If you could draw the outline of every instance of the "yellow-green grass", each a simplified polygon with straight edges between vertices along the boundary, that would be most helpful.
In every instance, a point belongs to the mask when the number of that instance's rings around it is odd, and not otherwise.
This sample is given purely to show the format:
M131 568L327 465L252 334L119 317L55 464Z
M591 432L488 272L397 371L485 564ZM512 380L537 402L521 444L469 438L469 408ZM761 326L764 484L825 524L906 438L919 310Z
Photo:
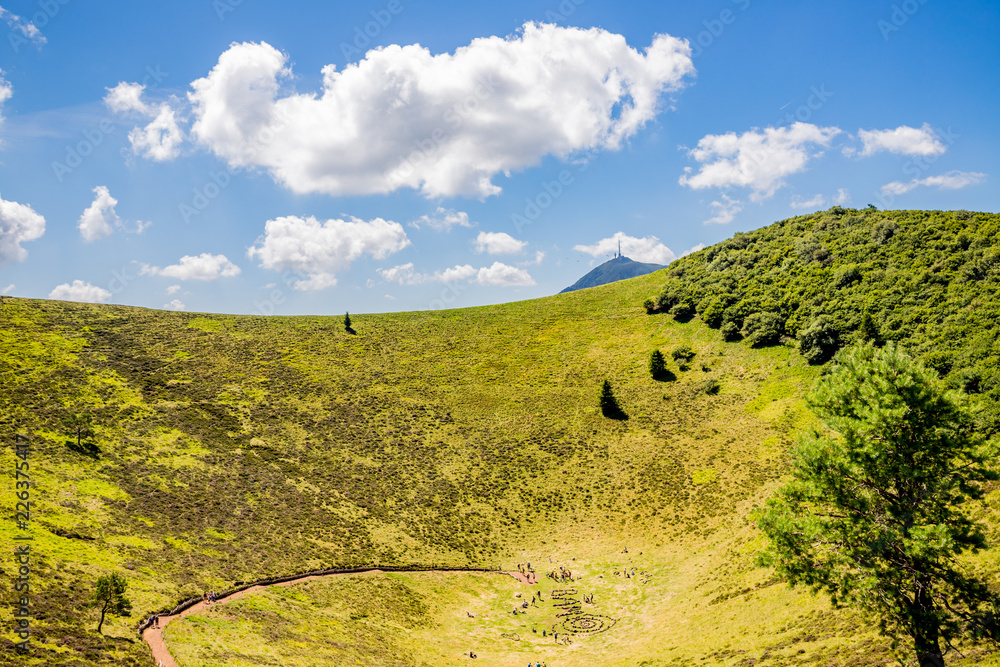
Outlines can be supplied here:
M106 621L107 639L94 635L98 614L84 605L97 576L115 570L127 576L136 615L168 608L185 597L267 577L338 566L377 565L512 567L530 560L541 573L550 559L583 574L601 609L617 621L610 631L559 648L548 664L584 664L590 652L603 664L794 664L884 664L888 645L848 611L830 611L824 599L788 589L753 562L761 542L751 517L785 472L788 448L811 418L802 398L818 374L789 345L760 350L721 341L717 330L645 314L640 304L663 280L655 275L535 301L452 311L353 316L356 336L345 334L340 316L275 318L197 315L117 307L6 299L0 307L0 418L32 438L34 649L27 657L11 652L10 608L0 608L0 664L47 665L150 664L133 631L137 618ZM388 615L396 597L414 595L429 602L412 629L398 619L380 631L348 617L359 596L339 584L319 598L288 598L290 587L263 597L292 624L332 615L345 655L369 664L445 664L469 648L505 661L528 656L527 643L499 639L506 618L477 614L478 627L464 622L464 607L479 599L490 610L522 585L497 575L395 574L360 579L391 582L384 597L361 596ZM200 631L187 619L168 631L167 640L179 655L241 655L248 645L294 664L324 664L291 626L275 640L235 612L257 598L213 608ZM698 353L687 371L669 363L676 380L657 383L647 373L649 353L688 344ZM73 449L62 418L77 411L92 414L98 458ZM597 399L603 379L610 379L629 419L623 423L601 417ZM641 586L608 577L631 560L653 577ZM13 452L7 447L0 460L12 488ZM975 563L987 573L1000 569L989 553ZM0 529L5 545L20 531L8 521ZM720 383L718 394L704 393L707 379ZM232 629L215 614L236 616ZM997 526L992 508L981 515Z

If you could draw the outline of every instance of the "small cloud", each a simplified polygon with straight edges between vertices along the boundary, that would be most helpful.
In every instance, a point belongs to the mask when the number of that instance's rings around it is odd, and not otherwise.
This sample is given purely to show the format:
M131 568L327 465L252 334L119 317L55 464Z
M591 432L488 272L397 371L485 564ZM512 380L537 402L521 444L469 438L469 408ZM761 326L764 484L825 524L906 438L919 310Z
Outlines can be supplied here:
M294 283L295 290L322 289L336 284L336 274L348 271L352 263L364 254L380 260L411 245L401 224L379 218L367 222L353 217L348 220L334 219L321 222L314 217L304 218L289 216L266 221L264 234L247 251L247 257L260 259L260 267L271 270L296 272L303 277Z
M705 243L700 243L682 253L681 258L692 254L698 252L706 247Z
M790 203L791 208L796 209L818 210L824 207L826 203L826 199L822 194L818 194L805 201L798 196L793 196Z
M173 295L181 290L181 285L171 285L166 288L166 295Z
M419 230L423 225L437 231L450 231L451 227L458 226L472 228L476 226L475 223L470 222L468 214L465 212L439 207L433 215L423 215L418 219L410 222L409 226Z
M898 154L912 156L937 156L946 152L947 148L938 138L936 134L929 124L925 123L921 128L915 128L903 125L894 129L878 130L859 130L858 135L862 142L863 146L860 156L867 157L883 151ZM845 149L845 154L849 155L853 154L854 149Z
M385 298L386 298L394 301L398 299L396 297L389 294L384 294Z
M632 237L618 231L614 236L603 239L592 245L574 245L574 250L588 254L595 258L617 253L620 245L622 254L636 261L663 264L668 264L677 258L670 248L660 242L656 236L641 238Z
M522 267L536 265L541 265L542 262L545 256L545 252L538 250L540 251L536 251L534 260L527 261L519 263L518 266Z
M46 220L29 206L0 198L0 263L24 261L28 255L27 251L22 247L21 243L35 240L44 235Z
M154 109L142 100L142 94L145 86L138 83L131 83L121 82L113 88L105 88L108 92L103 99L104 103L111 112L119 114L136 113L146 116L152 115Z
M733 132L720 135L705 135L688 154L701 165L696 174L688 167L678 181L682 185L694 189L736 187L751 188L750 200L757 201L767 199L786 184L786 178L805 171L810 160L819 157L841 130L835 127L821 127L808 123L797 122L788 127L768 127L762 130L756 128L739 135Z
M225 255L213 255L209 253L203 253L197 256L185 256L181 257L178 264L167 266L162 268L143 264L140 269L141 274L173 278L179 280L191 280L210 281L222 277L233 277L241 274L241 269L230 261Z
M106 186L98 186L93 189L95 197L91 205L87 207L79 219L78 227L85 241L91 242L110 235L115 227L120 227L122 223L115 210L118 200L111 196L109 190Z
M851 202L851 196L849 190L845 188L839 188L837 194L834 199L834 203L838 205L842 205Z
M50 293L48 298L52 299L90 303L104 303L112 296L112 292L80 280L74 280L72 284L66 283L57 286Z
M736 215L743 210L743 201L731 199L727 194L721 194L721 201L713 201L710 206L714 214L711 218L705 220L703 224L727 224L733 221Z
M477 274L476 282L485 286L509 287L522 286L531 286L536 284L534 280L527 271L504 264L500 262L495 262L489 267L480 268Z
M6 295L8 294L15 289L15 284L11 283L0 291L0 294Z
M186 305L178 299L174 299L168 303L163 305L163 309L177 311L182 311L186 310Z
M18 38L14 33L20 33L19 39L30 41L37 46L44 45L47 41L38 28L30 21L26 21L19 16L0 6L0 19L4 20L11 29L11 33L8 37L13 46ZM15 53L18 48L15 45Z
M486 232L480 232L475 241L475 252L480 254L485 253L492 255L509 254L516 254L522 252L524 248L528 245L526 242L515 239L506 233Z
M115 208L119 201L111 195L107 186L98 186L93 189L95 196L93 201L80 216L78 223L81 235L88 243L111 235L115 228L131 233L141 234L153 224L150 222L136 221L134 229L128 229L128 224L119 217Z
M976 172L963 172L954 170L941 175L933 176L922 179L914 179L907 183L899 182L891 182L881 187L882 194L902 195L918 187L936 187L941 190L954 190L981 183L985 178L987 174Z
M416 272L412 262L387 269L378 269L378 273L385 281L403 285L415 285L433 282L450 283L469 280L485 286L498 286L502 287L535 285L535 282L527 271L495 261L491 266L477 269L470 265L460 265L430 274Z

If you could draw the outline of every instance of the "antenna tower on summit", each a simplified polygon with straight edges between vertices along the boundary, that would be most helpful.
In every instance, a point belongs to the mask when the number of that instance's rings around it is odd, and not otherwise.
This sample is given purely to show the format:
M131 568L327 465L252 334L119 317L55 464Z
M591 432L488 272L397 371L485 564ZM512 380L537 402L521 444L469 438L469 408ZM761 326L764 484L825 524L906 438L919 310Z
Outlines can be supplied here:
M621 256L621 241L622 240L618 239L618 252L617 257L620 258Z

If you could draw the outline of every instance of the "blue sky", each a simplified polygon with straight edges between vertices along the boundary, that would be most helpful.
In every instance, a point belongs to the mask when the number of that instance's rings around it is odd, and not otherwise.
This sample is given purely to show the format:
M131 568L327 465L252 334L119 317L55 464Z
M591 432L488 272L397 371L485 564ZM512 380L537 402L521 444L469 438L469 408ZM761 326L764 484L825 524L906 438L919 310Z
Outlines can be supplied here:
M687 251L784 218L841 204L858 208L998 211L1000 67L1000 3L923 1L765 3L758 0L617 3L589 0L474 4L417 0L335 2L211 0L152 3L0 0L0 292L13 296L72 299L204 312L290 314L421 310L512 301L554 294L609 257L619 238L628 257L665 263Z

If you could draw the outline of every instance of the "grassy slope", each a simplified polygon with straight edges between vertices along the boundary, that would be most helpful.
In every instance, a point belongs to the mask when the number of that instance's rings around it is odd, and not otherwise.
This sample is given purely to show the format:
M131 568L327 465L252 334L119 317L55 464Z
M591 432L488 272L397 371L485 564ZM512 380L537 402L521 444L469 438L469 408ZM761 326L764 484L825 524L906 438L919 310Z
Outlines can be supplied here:
M768 655L763 664L878 664L886 659L885 641L871 638L850 614L830 611L824 602L785 588L751 565L758 538L747 515L775 484L794 432L809 421L800 398L816 374L790 347L755 350L725 342L703 325L647 316L639 305L664 279L656 274L548 299L457 311L360 316L353 323L360 335L347 336L337 318L201 316L127 308L6 299L0 307L0 417L32 437L35 635L28 660L11 655L10 610L0 609L0 664L148 664L143 645L134 643L133 619L111 619L105 639L95 636L96 613L84 607L92 581L109 569L126 573L137 614L164 608L183 597L257 578L337 565L386 564L513 566L519 562L564 564L582 574L600 613L619 619L612 630L563 647L559 664L734 664ZM354 585L315 583L312 593L281 590L209 613L232 617L236 643L209 649L228 660L249 644L282 656L276 664L329 664L329 656L305 649L288 658L305 626L339 634L340 654L373 664L449 664L470 648L506 659L528 655L527 640L508 647L498 636L516 622L502 613L519 584L493 575L390 575ZM655 383L645 371L649 350L686 343L698 351L693 366L673 382ZM95 416L98 459L69 450L62 416L83 410ZM195 626L221 620L210 618L180 624L167 634L180 655L197 655L207 641ZM596 398L602 379L610 377L630 420L620 424L600 417ZM364 617L390 615L374 627L342 615L359 604L377 607ZM642 585L612 575L630 562L653 576ZM456 621L473 602L482 605L475 627ZM11 487L12 452L6 447L0 463ZM699 390L708 377L722 383L718 396ZM281 633L274 636L268 613L286 618ZM15 531L7 521L0 528L5 544Z

